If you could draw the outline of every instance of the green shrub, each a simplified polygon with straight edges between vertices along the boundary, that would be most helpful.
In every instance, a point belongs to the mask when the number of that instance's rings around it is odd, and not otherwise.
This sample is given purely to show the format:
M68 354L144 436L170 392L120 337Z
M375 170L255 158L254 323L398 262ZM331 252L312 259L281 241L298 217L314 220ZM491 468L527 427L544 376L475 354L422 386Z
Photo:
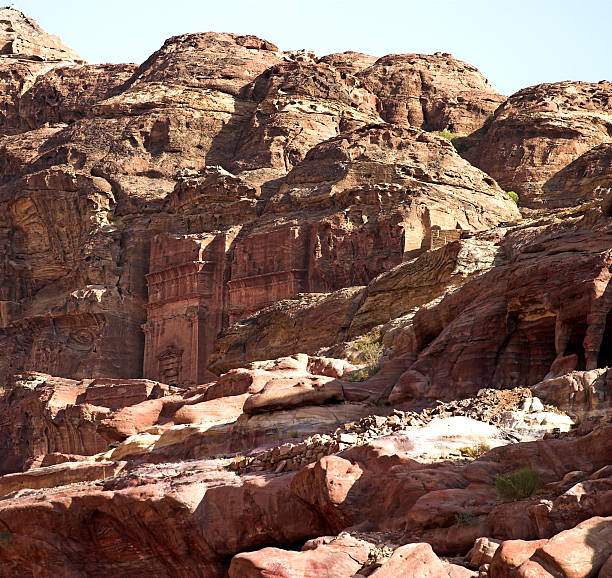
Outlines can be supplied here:
M476 516L470 513L460 512L462 513L455 513L454 517L455 519L455 524L461 526L474 524L476 520Z
M508 195L518 206L519 198L519 197L517 193L513 191L509 191L508 194Z
M475 445L470 447L467 446L458 448L462 455L469 457L474 459L479 457L491 449L490 445L484 442L480 442Z
M456 135L455 135L451 132L445 129L441 131L437 131L434 133L450 142L452 142Z
M369 366L373 366L377 365L383 350L382 343L382 335L377 331L363 336L355 343L355 348L360 352L360 356L364 363L365 363Z
M368 367L363 368L349 373L343 376L343 380L354 382L359 382L364 381L369 378L376 374L380 369L380 365L376 364L376 365Z
M540 487L540 480L539 473L531 467L527 467L507 474L498 474L495 478L495 486L500 499L506 502L522 500L531 496Z
M353 346L359 353L360 360L368 366L352 372L344 376L344 379L348 381L363 381L376 374L380 370L379 360L382 354L383 349L382 342L382 335L378 330L360 337Z

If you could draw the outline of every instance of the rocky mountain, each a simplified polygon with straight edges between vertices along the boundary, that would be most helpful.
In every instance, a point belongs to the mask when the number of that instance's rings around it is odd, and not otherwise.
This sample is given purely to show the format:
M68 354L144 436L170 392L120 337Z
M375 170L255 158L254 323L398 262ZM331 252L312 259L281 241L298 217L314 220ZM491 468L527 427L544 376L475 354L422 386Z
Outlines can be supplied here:
M142 64L90 65L15 8L0 9L0 381L0 576L360 577L607 577L612 575L612 294L609 289L612 267L611 84L567 82L525 88L509 98L498 95L476 68L447 54L370 56L352 51L319 57L307 51L285 51L255 36L210 32L172 37Z
M584 167L581 178L586 177L590 171L598 171L596 162L588 156L592 148L612 142L612 84L606 80L599 83L567 82L539 85L523 89L510 97L479 132L465 144L465 158L492 176L507 190L518 192L524 206L542 209L576 206L589 197L602 198L609 192L595 187L591 190L576 191L568 187L563 174L574 161Z

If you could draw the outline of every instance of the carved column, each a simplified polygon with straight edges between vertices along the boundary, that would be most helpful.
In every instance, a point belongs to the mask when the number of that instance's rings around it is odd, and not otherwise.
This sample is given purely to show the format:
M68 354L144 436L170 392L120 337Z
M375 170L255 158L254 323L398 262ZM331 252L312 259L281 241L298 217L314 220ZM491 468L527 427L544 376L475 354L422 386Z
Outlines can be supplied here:
M184 368L182 379L182 385L197 385L198 367L200 362L199 355L199 318L198 307L193 306L188 307L185 315L187 320L188 328L190 335L189 360L189 366Z

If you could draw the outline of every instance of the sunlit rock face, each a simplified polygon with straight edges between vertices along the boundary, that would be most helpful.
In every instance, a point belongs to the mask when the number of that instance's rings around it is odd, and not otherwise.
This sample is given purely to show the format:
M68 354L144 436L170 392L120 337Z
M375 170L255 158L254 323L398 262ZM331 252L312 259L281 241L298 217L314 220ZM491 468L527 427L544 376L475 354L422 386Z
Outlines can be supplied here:
M384 111L380 63L366 56L336 55L320 59L304 52L280 52L273 44L255 37L211 32L172 37L142 65L83 65L72 52L53 42L23 15L7 8L7 34L26 38L32 60L25 60L25 47L1 60L9 69L2 142L0 242L7 258L1 263L0 340L9 353L0 363L2 379L22 370L40 370L72 378L142 376L185 386L204 382L218 332L265 307L302 293L326 292L370 282L374 277L418 253L459 238L461 234L519 218L517 210L492 179L463 161L445 140L419 130L428 123L400 121ZM437 70L423 90L438 90L444 102L472 90L494 93L473 67L441 55L415 58L411 72L406 59L394 74L404 99L414 83L400 80L431 64Z
M524 206L539 209L574 206L592 198L603 198L608 191L599 188L592 178L603 173L609 174L609 164L597 159L605 154L605 148L590 152L595 147L612 142L612 85L608 82L592 83L567 81L553 84L543 84L523 89L511 96L495 113L486 126L471 137L464 146L463 156L496 179L504 189L518 193ZM579 174L580 183L570 181L573 175Z
M255 36L210 32L172 37L142 64L89 65L19 11L5 7L0 15L0 577L60 576L301 577L393 577L609 576L612 566L612 408L612 250L610 85L567 82L528 88L505 100L474 67L445 54L371 56L351 51L319 57L307 51L285 52ZM520 195L518 206L494 179Z

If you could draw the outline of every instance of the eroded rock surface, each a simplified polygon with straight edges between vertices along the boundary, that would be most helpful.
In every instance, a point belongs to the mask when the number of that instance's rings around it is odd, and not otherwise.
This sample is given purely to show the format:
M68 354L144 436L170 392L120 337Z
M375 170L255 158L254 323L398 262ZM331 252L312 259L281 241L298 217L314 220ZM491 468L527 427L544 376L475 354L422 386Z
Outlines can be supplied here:
M255 36L209 32L172 37L142 65L89 65L13 7L0 10L0 470L0 576L274 576L280 578L377 576L606 578L610 573L612 497L611 258L610 85L568 82L526 88L507 100L497 94L477 69L446 54L369 56L351 51L320 57L306 51L285 52ZM494 178L521 197L525 218Z
M409 329L414 335L407 348L419 357L396 385L390 400L395 401L423 396L439 398L462 391L467 394L492 383L509 386L533 385L547 377L552 377L574 370L590 370L609 365L609 298L610 222L597 210L591 214L552 225L519 229L506 235L503 250L509 258L508 262L470 281L435 305L418 311Z
M523 206L536 208L572 206L599 194L589 186L590 173L599 173L597 156L604 152L588 153L592 148L612 141L612 86L609 82L589 83L568 81L552 84L543 84L524 89L511 96L495 113L493 117L475 138L477 144L462 153L466 158L495 178L505 190L513 190L519 194ZM581 170L584 180L579 187L570 186L573 170Z
M304 52L281 52L266 40L232 34L203 33L172 37L142 65L79 65L66 55L56 62L36 62L37 70L22 69L29 61L6 59L13 72L7 82L2 164L0 242L6 257L1 265L0 340L10 354L0 368L3 378L22 370L44 371L72 378L100 377L149 378L190 387L207 380L206 368L218 331L279 300L307 292L327 292L366 283L411 255L455 238L460 231L482 230L520 215L513 204L492 179L462 160L447 141L415 128L384 123L379 111L378 79L369 89L367 79L382 74L381 66L365 57L334 55L320 60ZM458 93L465 104L481 97L467 95L473 83L495 94L470 66L442 56L418 56L411 72L403 65L393 76L399 81L436 62L436 72L427 82L427 94L438 92L446 110ZM408 80L401 97L406 99L413 83Z

